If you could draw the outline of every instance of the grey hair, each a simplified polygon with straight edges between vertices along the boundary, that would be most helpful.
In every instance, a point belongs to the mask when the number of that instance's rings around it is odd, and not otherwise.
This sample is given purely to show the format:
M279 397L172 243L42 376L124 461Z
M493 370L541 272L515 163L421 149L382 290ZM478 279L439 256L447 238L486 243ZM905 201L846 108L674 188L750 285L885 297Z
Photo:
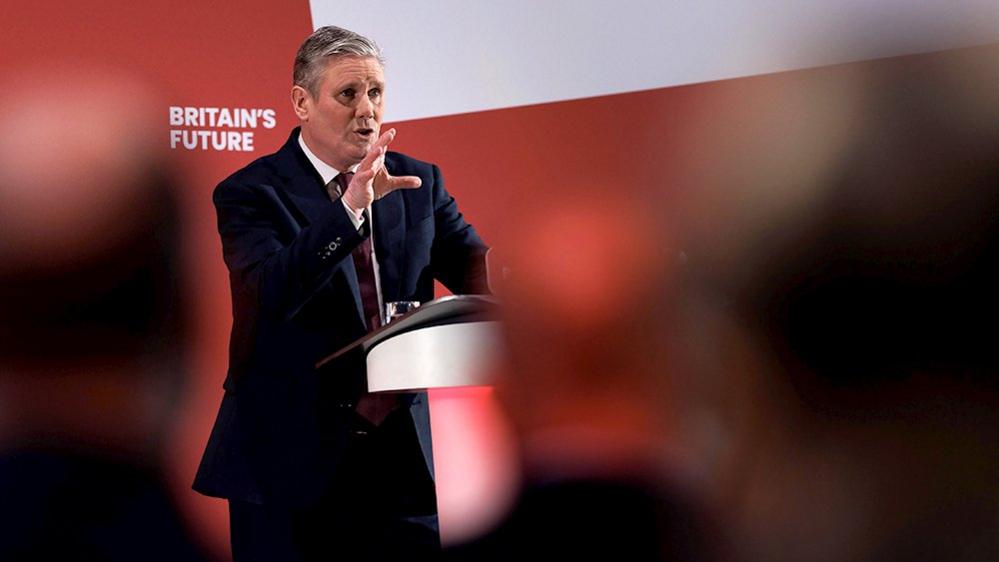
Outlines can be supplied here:
M350 56L373 57L381 64L385 63L380 49L374 41L354 32L334 26L324 26L319 28L304 41L296 54L293 72L293 84L303 87L314 97L318 95L318 86L327 60L331 57Z

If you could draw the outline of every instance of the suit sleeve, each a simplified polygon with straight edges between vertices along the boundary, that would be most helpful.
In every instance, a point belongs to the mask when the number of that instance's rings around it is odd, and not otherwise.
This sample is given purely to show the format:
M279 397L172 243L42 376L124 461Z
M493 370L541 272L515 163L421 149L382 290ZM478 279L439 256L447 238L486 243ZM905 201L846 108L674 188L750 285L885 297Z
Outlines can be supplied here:
M488 248L471 225L467 223L458 208L455 199L445 190L443 178L438 167L432 165L434 218L436 232L431 252L431 261L434 277L440 281L454 294L483 294L488 293L485 255Z
M335 268L367 236L357 231L342 205L322 205L310 215L310 223L302 229L274 187L266 185L250 185L227 180L216 189L213 198L216 207L224 257L229 270L235 299L248 306L254 307L263 315L288 319L300 311L329 277Z

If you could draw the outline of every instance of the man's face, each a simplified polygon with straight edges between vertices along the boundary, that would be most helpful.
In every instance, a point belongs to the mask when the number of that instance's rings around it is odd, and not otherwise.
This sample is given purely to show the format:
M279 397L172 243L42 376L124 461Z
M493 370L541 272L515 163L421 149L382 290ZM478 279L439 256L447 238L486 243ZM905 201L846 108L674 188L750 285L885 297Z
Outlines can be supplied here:
M373 57L348 56L335 58L329 61L319 83L316 98L297 85L293 89L293 101L296 113L301 120L303 138L311 150L321 159L342 172L362 160L370 147L378 138L382 119L384 80L382 65Z

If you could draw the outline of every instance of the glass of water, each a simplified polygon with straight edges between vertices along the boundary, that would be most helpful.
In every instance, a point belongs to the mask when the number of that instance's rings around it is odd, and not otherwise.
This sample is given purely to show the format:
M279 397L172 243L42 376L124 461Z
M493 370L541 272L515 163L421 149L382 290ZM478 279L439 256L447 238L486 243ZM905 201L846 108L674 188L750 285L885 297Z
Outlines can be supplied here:
M384 320L386 324L387 324L405 315L420 306L420 301L392 301L385 303Z

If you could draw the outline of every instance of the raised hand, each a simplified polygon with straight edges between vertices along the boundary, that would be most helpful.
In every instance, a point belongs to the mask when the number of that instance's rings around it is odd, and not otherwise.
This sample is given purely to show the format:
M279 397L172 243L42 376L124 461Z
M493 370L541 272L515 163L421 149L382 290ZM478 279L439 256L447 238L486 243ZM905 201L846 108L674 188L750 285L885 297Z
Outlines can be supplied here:
M387 148L397 134L394 128L384 132L369 149L366 155L359 165L343 197L348 205L357 211L367 208L372 202L398 189L412 189L419 188L422 183L420 178L416 176L391 176L384 165L384 159Z

